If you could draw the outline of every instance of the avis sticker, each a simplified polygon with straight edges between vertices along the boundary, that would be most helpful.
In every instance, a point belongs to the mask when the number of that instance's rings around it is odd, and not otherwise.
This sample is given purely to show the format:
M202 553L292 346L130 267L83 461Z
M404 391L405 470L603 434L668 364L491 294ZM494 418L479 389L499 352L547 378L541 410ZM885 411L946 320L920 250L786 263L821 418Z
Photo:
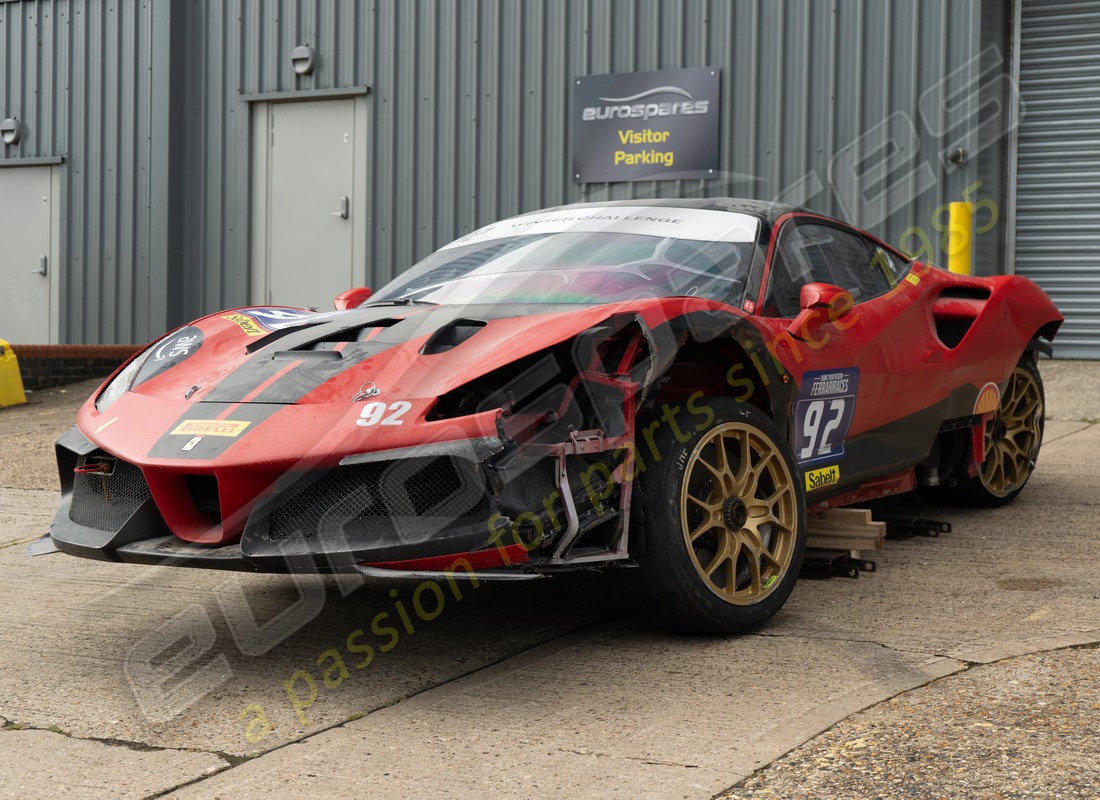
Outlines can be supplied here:
M845 442L854 414L859 382L859 368L850 368L804 372L800 393L795 407L795 454L798 464L805 465L824 460L836 460L845 456Z
M807 492L835 485L839 482L840 474L839 465L835 464L831 466L810 470L805 473L805 484Z

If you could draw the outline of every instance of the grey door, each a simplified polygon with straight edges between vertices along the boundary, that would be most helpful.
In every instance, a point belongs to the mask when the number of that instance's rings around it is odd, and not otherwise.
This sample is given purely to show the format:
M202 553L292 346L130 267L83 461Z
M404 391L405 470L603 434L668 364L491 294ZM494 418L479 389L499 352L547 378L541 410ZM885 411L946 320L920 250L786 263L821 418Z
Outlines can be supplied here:
M267 198L266 242L267 266L267 303L330 308L335 295L353 286L353 251L355 210L361 196L355 185L356 120L354 99L273 104L268 107Z
M0 294L0 337L14 343L31 344L51 343L52 315L50 283L54 265L50 262L52 238L51 223L51 168L47 166L0 168L0 242L4 251L1 259L4 290Z

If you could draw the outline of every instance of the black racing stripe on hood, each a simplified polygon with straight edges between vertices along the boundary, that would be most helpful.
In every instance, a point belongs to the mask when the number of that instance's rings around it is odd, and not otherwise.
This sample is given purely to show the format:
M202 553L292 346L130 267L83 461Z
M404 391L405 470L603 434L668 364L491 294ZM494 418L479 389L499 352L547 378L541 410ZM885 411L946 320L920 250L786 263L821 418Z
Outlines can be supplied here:
M458 319L493 320L578 310L587 307L581 305L511 304L409 307L388 305L342 312L334 319L287 331L279 331L267 338L268 344L259 348L247 361L203 397L203 402L222 403L241 402L260 386L286 367L296 351L311 352L326 343L347 342L341 358L322 361L308 361L293 368L248 402L263 403L294 403L343 372L388 349L422 337L426 338ZM354 332L383 322L387 323L379 333L366 342L352 341Z
M275 360L269 356L252 357L203 397L203 403L227 403L240 402L262 384L287 367L287 363Z
M344 352L344 357L338 360L318 362L303 362L270 386L265 389L250 402L263 403L294 403L341 373L390 348L393 344L368 342L353 345L354 349L350 349ZM284 367L287 362L274 362ZM351 403L350 395L347 399Z
M343 357L321 362L305 360L246 402L253 403L295 403L302 397L342 372L390 348L393 344L369 342L350 345ZM265 382L286 368L294 359L291 351L279 351L279 358L267 353L255 356L214 388L203 398L203 402L226 403L241 402Z
M310 349L319 342L343 340L351 332L394 317L393 308L372 309L372 313L347 312L329 322L315 322L295 328L278 330L264 338L249 345L247 349L254 354L229 376L214 387L203 398L204 402L241 402L260 386L287 367L287 357L276 359L274 354ZM296 368L249 402L278 402L293 403L312 389L307 388L296 393L289 388L300 381L291 377ZM376 347L358 359L351 355L337 362L346 368L370 355L374 355L392 345ZM341 368L332 369L331 363L324 379L313 384L314 388L340 372ZM356 351L361 350L362 345L356 345ZM278 390L285 385L287 391ZM320 365L311 364L312 369Z
M404 322L406 317L413 317L419 309L400 307L387 306L378 308L346 311L328 315L328 320L309 320L310 324L276 331L249 345L248 352L263 353L270 353L275 350L283 351L309 348L318 342L329 340L338 340L347 333L385 321L392 324L395 319Z
M236 442L252 433L260 424L285 406L277 404L246 404L201 402L195 404L172 424L148 452L149 458L162 458L203 461L213 459L221 455ZM218 421L230 408L234 408L222 423L228 426L232 422L247 423L236 435L203 435L197 430L184 430L179 433L174 432L189 423L197 424ZM202 437L190 450L182 449L195 437Z

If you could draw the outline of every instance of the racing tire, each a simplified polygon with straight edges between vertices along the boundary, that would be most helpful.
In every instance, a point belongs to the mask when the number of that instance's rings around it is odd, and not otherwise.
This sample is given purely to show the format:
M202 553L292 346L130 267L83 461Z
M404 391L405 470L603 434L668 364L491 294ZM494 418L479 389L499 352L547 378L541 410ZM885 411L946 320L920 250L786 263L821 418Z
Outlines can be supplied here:
M669 414L670 405L664 405L664 416L639 423L637 442L641 465L635 464L635 503L643 504L637 517L645 543L633 576L640 607L660 626L683 633L738 633L756 627L774 615L787 600L798 577L806 546L806 507L801 475L790 448L770 418L757 408L724 398L691 398L686 405L689 413Z
M977 475L959 483L954 492L956 498L965 504L986 507L1003 506L1013 501L1020 493L1033 473L1041 445L1044 431L1045 397L1044 387L1038 368L1032 355L1026 352L1016 366L1001 397L1000 404L992 421L986 424L984 440L984 457Z

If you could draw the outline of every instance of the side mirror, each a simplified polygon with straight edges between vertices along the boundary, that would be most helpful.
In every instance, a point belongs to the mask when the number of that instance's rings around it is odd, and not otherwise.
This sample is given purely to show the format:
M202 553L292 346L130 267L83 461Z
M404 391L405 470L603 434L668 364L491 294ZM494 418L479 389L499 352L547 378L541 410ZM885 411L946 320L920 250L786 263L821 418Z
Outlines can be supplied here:
M336 310L343 310L357 307L367 300L372 295L372 290L367 287L355 287L338 294L334 300L334 306Z
M788 331L792 337L805 341L813 339L813 334L826 323L836 323L847 317L852 311L854 300L848 291L835 285L823 283L810 283L803 286L800 293L800 312L788 327ZM838 326L843 329L849 326Z

